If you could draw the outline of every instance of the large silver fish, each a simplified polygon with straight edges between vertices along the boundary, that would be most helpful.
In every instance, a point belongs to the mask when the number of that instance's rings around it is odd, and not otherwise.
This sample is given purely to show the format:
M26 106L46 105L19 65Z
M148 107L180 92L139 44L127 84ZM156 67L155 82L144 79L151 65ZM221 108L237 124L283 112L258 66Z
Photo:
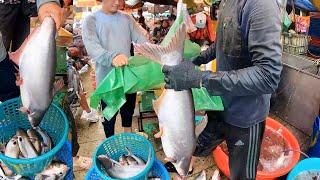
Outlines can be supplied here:
M155 135L155 137L161 137L163 149L166 156L166 160L172 162L179 174L183 176L187 175L191 158L195 148L196 143L195 128L195 123L194 121L195 117L193 97L192 98L191 90L177 91L170 89L166 89L154 104L154 108L159 120L160 132ZM184 42L186 34L186 27L183 22L169 44L165 47L160 46L148 43L144 44L134 44L134 48L136 52L142 55L158 62L162 65L166 65L171 66L179 64L183 59L183 54Z
M20 110L28 114L28 118L32 126L34 127L39 125L53 98L54 92L53 87L55 74L56 60L56 48L55 39L56 29L54 20L50 17L46 17L40 26L33 31L25 41L18 51L11 55L12 59L16 59L15 63L19 63L19 78L16 84L20 86L21 96L23 106Z
M147 164L141 165L133 165L135 164L129 165L122 165L118 162L110 158L106 155L99 155L98 158L99 161L104 168L106 172L106 176L107 175L113 178L122 179L127 179L137 175L138 174L145 169L145 167L151 163L150 159L151 157L151 149L149 149L149 154L147 162Z

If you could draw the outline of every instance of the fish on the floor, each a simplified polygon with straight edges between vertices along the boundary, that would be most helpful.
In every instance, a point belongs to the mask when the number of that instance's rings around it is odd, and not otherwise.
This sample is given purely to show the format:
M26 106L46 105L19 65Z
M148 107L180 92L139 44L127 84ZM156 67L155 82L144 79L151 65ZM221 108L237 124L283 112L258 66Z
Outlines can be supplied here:
M28 135L27 134L23 129L18 129L16 134L18 138L18 143L20 151L23 156L23 157L28 158L34 158L38 156L39 154L38 155L37 151L31 142Z
M7 144L5 149L5 153L4 154L9 157L14 158L18 158L20 153L20 149L18 143L18 137L15 136L11 138Z
M123 166L118 162L112 159L106 155L100 155L98 156L98 160L104 168L105 170L106 175L107 175L113 178L125 179L128 178L135 176L141 172L151 163L150 158L151 160L151 149L149 149L149 153L147 163L143 165L138 165L140 164L134 165L136 164L128 165Z
M165 161L170 161L175 167L179 175L183 176L187 176L191 159L196 146L195 123L194 121L195 117L194 104L191 90L177 91L170 89L165 89L159 98L154 103L154 108L159 120L159 127L160 131L154 136L157 138L161 138L163 149L166 156ZM177 31L169 44L165 47L148 43L142 44L134 44L134 51L163 65L173 66L178 64L183 61L183 56L184 42L186 35L186 26L184 22Z
M63 180L67 174L67 173L70 168L65 164L61 162L57 161L53 161L44 171L40 173L35 176L35 180Z
M16 84L20 86L21 98L23 107L19 109L28 115L28 119L32 127L35 127L39 125L52 100L55 93L54 88L54 83L56 64L56 45L55 41L56 29L54 20L50 17L46 17L43 21L42 24L33 31L18 50L10 55L11 59L19 65L19 75Z
M36 131L33 129L31 128L27 130L27 133L31 142L39 155L40 153L41 155L42 151L41 142L38 136Z

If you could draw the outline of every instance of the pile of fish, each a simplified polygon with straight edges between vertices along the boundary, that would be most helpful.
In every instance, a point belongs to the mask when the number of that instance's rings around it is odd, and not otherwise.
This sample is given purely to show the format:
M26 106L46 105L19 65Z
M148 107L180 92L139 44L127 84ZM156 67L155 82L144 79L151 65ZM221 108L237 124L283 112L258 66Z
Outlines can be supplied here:
M149 154L147 162L132 153L130 149L126 147L127 154L124 154L120 156L118 161L112 159L107 155L100 155L98 156L98 160L101 164L102 166L105 170L105 174L110 177L114 178L123 179L129 178L137 175L144 170L149 163L151 163L150 159L151 157L151 149L149 149Z
M5 155L12 158L18 158L23 159L34 158L51 150L52 148L52 143L51 139L48 134L39 127L34 127L36 128L30 128L27 132L22 129L18 129L16 133L10 140L6 145L4 149L2 146Z
M52 162L45 170L40 173L36 175L34 180L63 180L65 177L69 169L69 167L63 163L58 161L52 161ZM21 176L22 175L14 175L14 173L7 167L2 163L0 163L0 179L3 180L29 180L29 178Z

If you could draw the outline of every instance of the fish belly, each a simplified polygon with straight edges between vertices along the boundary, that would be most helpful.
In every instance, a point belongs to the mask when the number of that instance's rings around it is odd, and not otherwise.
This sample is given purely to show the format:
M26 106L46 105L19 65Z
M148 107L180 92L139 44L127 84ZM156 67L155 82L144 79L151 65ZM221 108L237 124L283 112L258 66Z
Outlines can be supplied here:
M191 91L182 91L166 90L165 94L163 94L162 101L159 106L158 118L159 118L160 125L163 129L163 133L161 139L164 151L167 157L174 159L178 161L184 158L190 158L192 155L195 148L196 142L195 130L194 117L194 106Z

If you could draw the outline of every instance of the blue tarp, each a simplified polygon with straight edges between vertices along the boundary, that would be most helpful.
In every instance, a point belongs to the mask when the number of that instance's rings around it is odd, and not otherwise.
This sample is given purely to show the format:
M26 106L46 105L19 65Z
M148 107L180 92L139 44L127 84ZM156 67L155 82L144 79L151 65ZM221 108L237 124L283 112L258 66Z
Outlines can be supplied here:
M295 7L300 9L303 10L309 11L312 12L318 11L316 7L314 7L314 5L308 0L293 0L294 1L295 3ZM292 0L291 0L287 0L288 5L291 5L292 1Z

